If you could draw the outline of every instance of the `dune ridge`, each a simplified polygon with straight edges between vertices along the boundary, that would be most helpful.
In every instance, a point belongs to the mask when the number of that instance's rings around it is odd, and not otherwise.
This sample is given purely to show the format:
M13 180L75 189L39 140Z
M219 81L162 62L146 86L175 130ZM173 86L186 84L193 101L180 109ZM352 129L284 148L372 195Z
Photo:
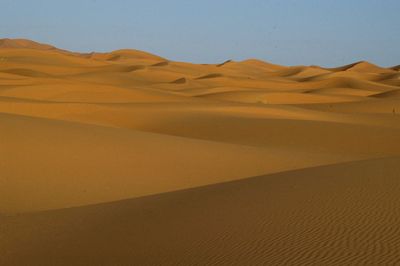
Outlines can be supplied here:
M256 59L208 64L178 62L132 48L103 53L78 53L23 39L0 39L0 265L180 265L394 265L399 263L398 191L400 182L400 79L398 66L385 68L363 61L334 68L315 66L282 66Z

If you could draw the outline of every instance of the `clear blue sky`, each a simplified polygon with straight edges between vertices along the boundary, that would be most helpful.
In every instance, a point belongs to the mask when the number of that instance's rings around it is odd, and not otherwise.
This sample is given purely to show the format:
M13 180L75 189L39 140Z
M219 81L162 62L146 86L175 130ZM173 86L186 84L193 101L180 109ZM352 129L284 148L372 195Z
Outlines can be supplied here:
M123 48L134 48L151 52L175 60L208 63L220 62L229 59L257 58L284 65L313 64L328 66L340 65L361 60L367 60L383 66L400 64L400 0L224 0L140 0L0 0L0 38L27 38L55 45L61 48L77 51L107 51Z

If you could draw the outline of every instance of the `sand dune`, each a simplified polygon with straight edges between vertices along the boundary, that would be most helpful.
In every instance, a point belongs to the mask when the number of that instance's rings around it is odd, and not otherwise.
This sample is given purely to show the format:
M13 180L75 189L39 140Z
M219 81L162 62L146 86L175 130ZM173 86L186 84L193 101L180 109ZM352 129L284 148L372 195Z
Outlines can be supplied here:
M305 265L309 264L322 265L389 265L398 263L400 244L398 218L399 158L394 157L313 168L258 177L227 183L136 199L84 207L6 217L2 217L3 236L0 245L0 263L5 264L36 264L45 265L64 264L129 264L133 261L141 265Z
M45 44L38 43L30 40L24 39L9 39L5 38L7 39L0 39L0 48L14 48L12 49L21 48L26 49L26 48L30 49L41 50L56 50L57 48L53 46Z
M23 39L1 39L0 48L0 265L180 265L308 265L399 264L398 207L400 139L400 83L398 67L385 68L363 61L335 68L312 66L281 66L255 59L208 64L177 62L142 51L125 49L104 53L77 53Z
M369 62L365 61L361 61L359 62L358 62L339 67L335 68L326 68L327 70L336 71L334 72L341 71L347 71L364 72L368 73L391 72L392 68L383 68Z
M388 91L371 95L372 97L381 98L399 98L400 96L400 89L395 90L389 91Z
M317 165L343 160L341 157L322 153L310 154L306 152L278 149L271 147L267 149L205 141L146 133L131 130L93 126L74 123L2 114L0 129L2 152L1 156L2 166L2 175L10 178L3 179L0 188L0 213L13 213L70 207L146 195L215 183L266 173ZM20 167L20 162L24 162L24 167ZM29 136L24 137L27 131Z

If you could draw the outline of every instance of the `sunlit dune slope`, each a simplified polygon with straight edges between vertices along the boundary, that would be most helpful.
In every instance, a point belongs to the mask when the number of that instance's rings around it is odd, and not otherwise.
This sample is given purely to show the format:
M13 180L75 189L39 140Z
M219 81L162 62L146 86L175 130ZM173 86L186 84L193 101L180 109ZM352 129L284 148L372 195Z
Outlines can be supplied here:
M153 134L124 129L102 127L59 121L2 114L1 118L0 131L2 151L0 155L2 176L2 182L0 188L0 213L15 213L68 207L109 201L158 193L237 179L265 173L277 172L338 161L347 160L339 156L321 152L310 153L302 150L279 149L272 147L266 149L248 146L230 144Z

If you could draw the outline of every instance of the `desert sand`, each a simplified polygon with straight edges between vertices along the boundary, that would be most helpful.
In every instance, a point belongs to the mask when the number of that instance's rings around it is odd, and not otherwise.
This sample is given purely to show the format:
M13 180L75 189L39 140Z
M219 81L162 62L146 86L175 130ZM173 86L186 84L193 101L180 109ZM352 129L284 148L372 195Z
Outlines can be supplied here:
M400 265L400 67L384 68L365 61L334 68L311 66L282 66L254 59L236 62L231 60L215 64L197 64L173 61L142 51L126 49L105 53L77 53L23 39L0 39L0 265L360 265Z

